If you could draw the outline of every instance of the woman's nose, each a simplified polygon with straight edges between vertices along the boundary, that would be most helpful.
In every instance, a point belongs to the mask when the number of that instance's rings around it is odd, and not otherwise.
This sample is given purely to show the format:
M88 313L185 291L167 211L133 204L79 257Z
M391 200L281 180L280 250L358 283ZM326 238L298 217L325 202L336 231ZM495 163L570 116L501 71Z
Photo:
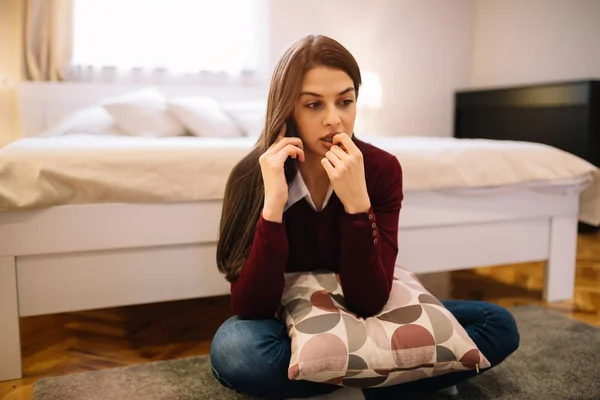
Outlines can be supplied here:
M337 126L341 121L338 111L335 106L330 106L326 108L326 112L323 123L326 126Z

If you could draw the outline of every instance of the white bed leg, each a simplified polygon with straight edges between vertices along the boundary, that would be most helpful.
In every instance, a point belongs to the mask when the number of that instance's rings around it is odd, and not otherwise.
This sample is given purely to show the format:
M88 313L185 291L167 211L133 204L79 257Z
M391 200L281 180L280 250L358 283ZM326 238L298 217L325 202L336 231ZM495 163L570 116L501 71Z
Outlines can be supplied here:
M16 266L14 257L0 257L0 381L4 381L22 378L21 354L17 290Z
M574 297L575 274L578 230L577 232L578 220L576 217L554 217L551 222L551 232L549 254L545 270L544 299L550 302L569 300Z

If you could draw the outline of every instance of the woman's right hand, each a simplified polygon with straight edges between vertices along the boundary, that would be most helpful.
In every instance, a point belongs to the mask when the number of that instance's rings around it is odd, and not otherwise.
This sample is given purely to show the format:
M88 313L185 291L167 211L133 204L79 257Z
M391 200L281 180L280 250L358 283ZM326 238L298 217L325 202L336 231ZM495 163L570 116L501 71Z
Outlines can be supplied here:
M285 123L280 132L277 140L259 159L264 184L265 198L263 209L263 218L273 222L282 222L283 213L285 205L288 199L288 187L285 176L284 169L284 164L288 157L297 158L302 162L305 160L303 145L300 139L296 137L285 137L286 127Z

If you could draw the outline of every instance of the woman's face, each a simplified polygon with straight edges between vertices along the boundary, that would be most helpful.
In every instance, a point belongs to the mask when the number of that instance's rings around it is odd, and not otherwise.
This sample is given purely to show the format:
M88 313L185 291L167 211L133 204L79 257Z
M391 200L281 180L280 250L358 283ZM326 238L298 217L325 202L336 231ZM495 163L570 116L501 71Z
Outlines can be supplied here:
M305 152L311 153L322 158L332 145L331 140L336 133L345 133L352 137L356 115L356 100L353 80L342 70L323 67L316 67L306 72L303 78L300 94L296 104L294 115L299 131L299 135L303 142Z

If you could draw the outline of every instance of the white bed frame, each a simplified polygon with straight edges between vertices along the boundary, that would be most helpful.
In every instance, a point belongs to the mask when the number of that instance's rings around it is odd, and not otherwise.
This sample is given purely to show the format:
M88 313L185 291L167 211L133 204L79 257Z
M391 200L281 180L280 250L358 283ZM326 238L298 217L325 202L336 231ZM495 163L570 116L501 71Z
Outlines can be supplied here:
M22 378L19 325L20 317L220 295L229 293L229 285L217 271L215 258L217 234L221 208L221 201L168 204L101 204L58 206L36 211L0 213L0 381ZM479 266L546 260L544 298L550 302L573 298L580 187L574 186L568 190L556 191L510 190L482 191L477 194L455 191L406 193L400 223L398 264L418 273L448 271ZM89 100L132 88L96 85L93 90L55 85L24 84L21 93L24 134L31 137L46 124L44 117L48 101L56 109L65 96L71 105L84 106L83 96ZM219 98L228 91L212 88ZM263 88L250 88L253 92L263 94ZM245 98L253 97L246 89ZM231 92L231 98L240 98Z

